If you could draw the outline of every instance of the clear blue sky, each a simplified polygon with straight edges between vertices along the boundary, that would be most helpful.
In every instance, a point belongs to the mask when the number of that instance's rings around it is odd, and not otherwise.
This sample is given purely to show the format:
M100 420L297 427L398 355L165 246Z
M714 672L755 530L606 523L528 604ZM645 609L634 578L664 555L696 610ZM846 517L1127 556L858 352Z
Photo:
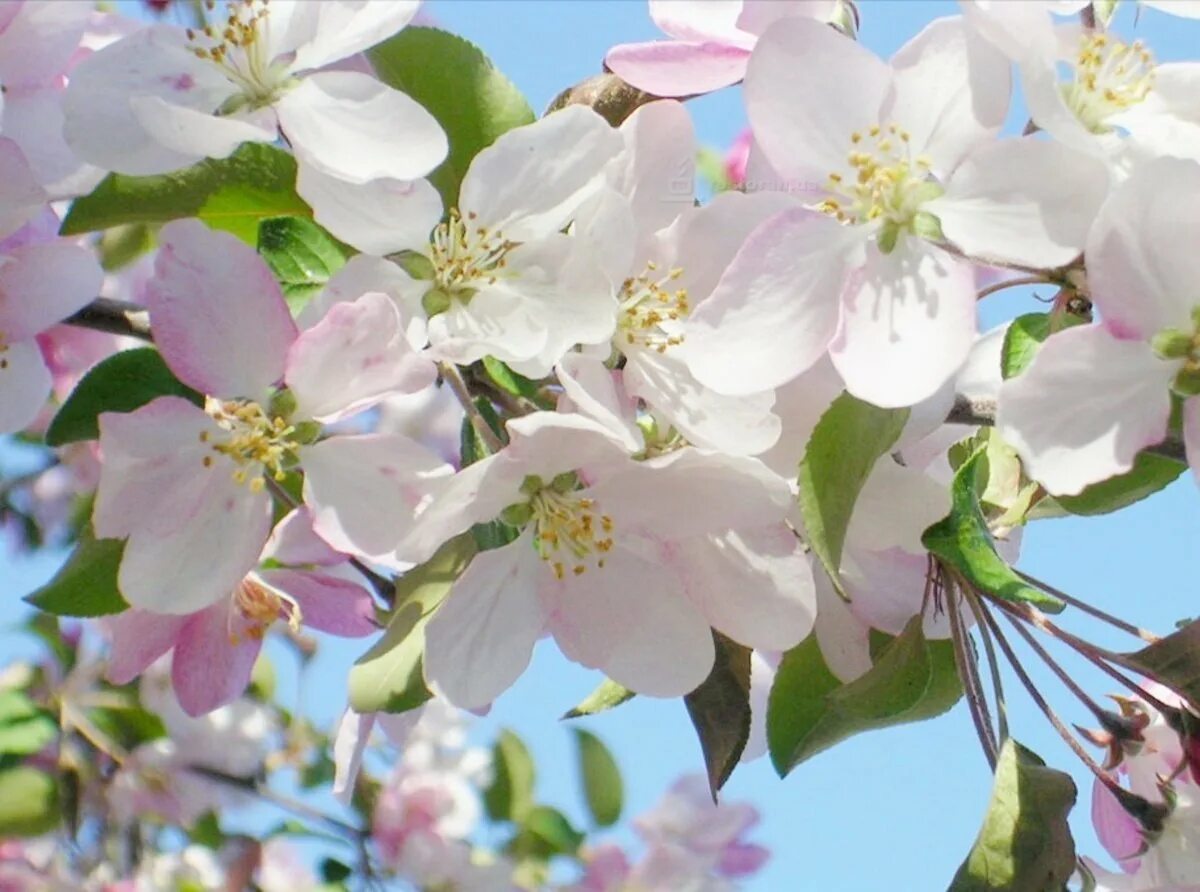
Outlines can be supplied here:
M754 838L774 851L767 868L746 889L797 892L922 892L944 888L973 840L988 797L991 779L963 704L935 721L861 736L805 764L781 781L765 759L739 769L726 788L727 797L753 800L765 816ZM1156 631L1169 631L1176 620L1200 614L1194 556L1200 543L1200 496L1187 475L1167 490L1116 517L1043 521L1027 532L1021 565L1026 571ZM478 43L541 111L559 89L598 71L605 50L612 44L656 37L644 4L635 0L545 0L541 2L434 0L428 8L442 25ZM582 820L570 735L556 718L591 690L598 677L563 661L549 644L542 644L528 673L478 726L477 738L490 741L499 726L512 727L531 744L539 764L541 797ZM701 769L699 752L682 703L639 699L585 723L614 749L627 779L627 815L647 808L680 772ZM1090 778L1010 678L1007 685L1012 733L1055 766L1072 772L1081 788L1073 824L1081 852L1100 855L1088 818ZM934 16L955 13L953 2L862 2L864 44L888 55ZM330 723L342 708L344 672L357 649L338 645L322 655L296 703L319 723ZM1145 11L1136 29L1161 59L1176 59L1200 45L1200 24ZM744 126L736 89L691 103L700 137L712 145L723 146ZM0 564L10 604L52 572L56 560L51 557ZM1028 293L1011 293L984 309L989 323L1039 307ZM1087 722L1068 695L1042 672L1042 685L1068 720ZM1136 643L1072 616L1069 627L1096 633L1097 641L1130 650ZM1080 667L1078 675L1096 696L1114 689L1107 679ZM1132 9L1121 17L1126 34L1132 27ZM12 454L0 450L0 468Z

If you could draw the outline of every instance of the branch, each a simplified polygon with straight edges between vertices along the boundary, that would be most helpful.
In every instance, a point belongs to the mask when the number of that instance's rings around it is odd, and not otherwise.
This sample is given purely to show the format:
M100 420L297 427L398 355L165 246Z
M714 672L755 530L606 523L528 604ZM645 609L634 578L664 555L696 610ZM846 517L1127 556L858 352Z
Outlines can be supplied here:
M152 341L148 312L142 307L133 303L105 298L97 298L77 312L63 321L67 324L117 335L123 335L147 341Z
M589 106L608 121L614 127L619 127L637 108L661 98L633 87L614 74L606 72L586 79L562 92L552 100L546 110L546 115L570 105L577 104Z

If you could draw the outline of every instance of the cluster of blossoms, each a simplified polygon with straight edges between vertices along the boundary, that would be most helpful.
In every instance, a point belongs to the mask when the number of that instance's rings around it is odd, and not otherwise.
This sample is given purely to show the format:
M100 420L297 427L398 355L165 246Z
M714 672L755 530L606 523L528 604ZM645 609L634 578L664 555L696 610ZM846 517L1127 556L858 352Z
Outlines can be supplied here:
M161 716L169 735L137 740L105 779L112 820L196 824L234 793L192 769L243 779L261 770L259 745L244 759L219 721L253 725L245 697L272 631L302 650L309 631L370 641L361 665L393 661L383 699L355 692L334 742L335 790L350 803L370 785L370 838L387 870L423 888L503 889L549 882L518 861L532 850L521 824L511 851L481 860L471 841L488 766L460 735L455 709L485 712L522 676L541 638L627 696L692 697L737 660L749 728L730 763L763 752L773 677L807 641L840 691L882 666L879 638L950 644L968 687L966 628L987 622L977 600L1004 597L1025 522L1132 472L1148 446L1200 470L1200 63L1158 64L1151 48L1108 29L1114 3L967 0L882 60L855 40L859 12L849 0L650 0L650 14L671 40L614 47L605 62L626 105L566 98L547 114L464 128L403 68L406 36L448 35L415 24L416 0L242 0L197 4L190 25L134 23L78 3L28 0L0 8L0 431L58 447L49 465L0 490L0 521L29 536L78 541L76 577L32 597L46 612L100 618L107 656L86 678L109 694L142 677L141 706ZM577 890L720 889L757 869L766 853L742 841L754 811L709 806L704 782L686 780L636 825L648 851L636 864L614 846L585 847ZM1111 818L1105 843L1143 890L1183 884L1190 789L1167 742L1151 743L1124 763L1137 798L1172 805L1169 828L1132 849ZM731 188L698 202L696 135L682 99L741 83L748 127L726 169ZM993 291L1034 283L1057 291L1018 367L1012 328L979 335L978 302ZM946 515L982 530L973 550L1004 566L1003 584L934 548L929 535ZM146 881L214 889L233 867L189 850L139 868L178 878ZM402 754L382 784L360 777L373 726L381 723ZM845 491L821 490L804 476L845 451ZM1016 72L1031 119L1022 136L1005 136ZM849 405L880 419L878 429L835 428ZM1195 19L1196 3L1145 0L1145 6ZM250 860L269 890L272 858L265 847ZM20 847L0 867L41 857Z

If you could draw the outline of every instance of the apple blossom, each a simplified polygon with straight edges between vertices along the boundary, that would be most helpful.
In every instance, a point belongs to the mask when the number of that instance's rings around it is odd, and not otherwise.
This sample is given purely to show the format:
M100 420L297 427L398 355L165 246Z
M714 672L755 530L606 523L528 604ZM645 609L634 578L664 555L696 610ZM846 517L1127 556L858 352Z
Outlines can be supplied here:
M139 175L170 172L208 157L225 158L244 141L274 142L282 132L302 165L347 182L361 183L384 177L409 180L423 176L444 159L447 149L446 137L432 116L409 97L360 72L320 70L391 36L410 21L420 5L412 0L385 0L364 5L345 0L317 3L255 0L231 0L225 21L191 31L161 24L145 28L94 53L75 69L64 101L66 138L81 158L110 170Z

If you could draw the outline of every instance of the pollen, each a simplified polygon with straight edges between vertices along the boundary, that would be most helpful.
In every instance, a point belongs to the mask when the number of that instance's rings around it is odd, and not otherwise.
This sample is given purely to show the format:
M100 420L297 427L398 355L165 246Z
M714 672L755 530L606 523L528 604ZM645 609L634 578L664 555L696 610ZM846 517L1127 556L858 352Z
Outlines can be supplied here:
M508 268L508 255L518 244L504 238L502 232L478 224L476 214L469 211L465 221L458 209L452 209L447 220L434 230L431 245L431 258L437 287L444 293L466 301L482 284L493 285L502 278L508 278L514 274Z
M614 524L611 517L599 512L594 500L580 496L578 491L559 491L563 488L552 486L542 488L533 494L529 503L534 530L535 544L541 558L549 564L556 578L562 580L569 574L580 577L592 566L603 567L603 556L612 549Z
M687 289L675 286L683 274L682 268L673 268L664 275L659 273L658 266L652 262L648 262L643 273L625 280L620 291L616 344L623 352L631 347L640 347L662 353L684 342L683 325L691 309Z
M235 610L230 613L229 640L234 645L240 642L242 634L261 641L272 624L279 619L286 617L289 626L294 633L299 631L302 619L301 611L296 601L285 594L265 585L252 577L245 577L232 594ZM240 633L234 630L232 624L235 612L241 617L245 624Z
M236 483L248 485L252 492L261 492L266 485L261 473L268 473L277 481L282 481L298 444L292 438L296 428L282 418L269 416L258 403L251 401L219 401L210 398L205 411L224 432L224 437L207 430L201 433L200 440L208 445L213 454L204 455L203 466L212 467L214 453L233 459L236 467L232 476Z
M208 25L200 29L187 29L190 52L198 58L213 63L240 91L231 108L223 109L228 114L246 107L259 107L273 102L283 85L282 70L272 66L269 54L269 0L232 0L225 4L226 19L223 25ZM206 2L205 7L210 13L215 11L216 3Z
M1095 134L1109 132L1112 128L1107 122L1108 118L1142 102L1154 87L1156 62L1152 54L1140 40L1128 44L1104 34L1086 34L1081 37L1076 61L1074 81L1062 86L1064 100L1082 124Z

